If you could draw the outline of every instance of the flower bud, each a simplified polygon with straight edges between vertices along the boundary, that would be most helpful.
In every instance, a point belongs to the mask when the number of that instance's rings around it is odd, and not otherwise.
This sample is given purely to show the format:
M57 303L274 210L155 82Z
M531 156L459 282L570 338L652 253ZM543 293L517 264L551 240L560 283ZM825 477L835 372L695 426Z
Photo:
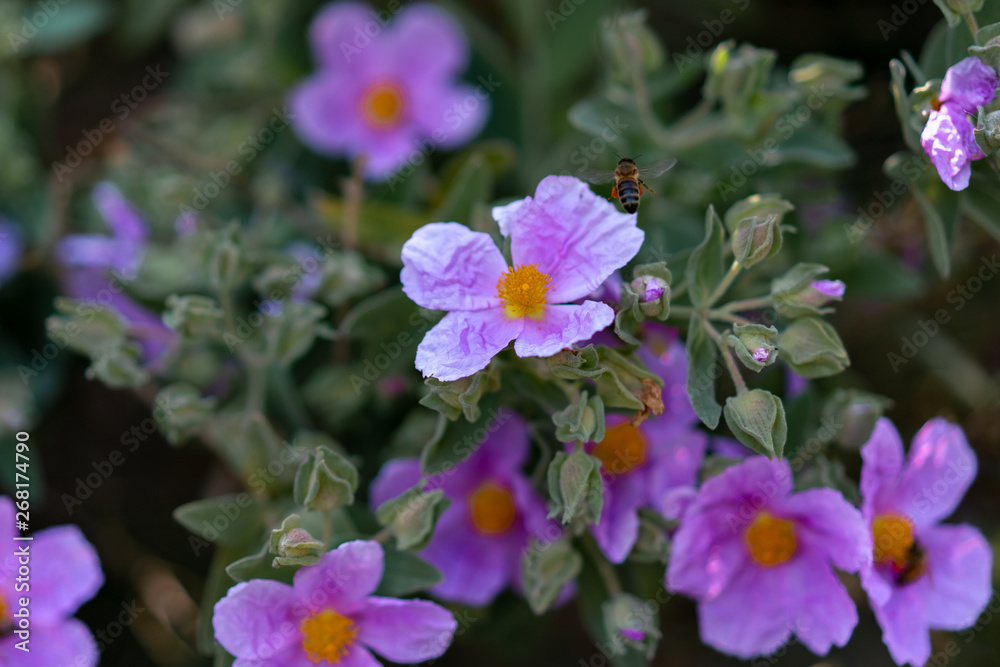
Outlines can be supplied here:
M215 289L226 291L236 288L243 280L248 271L247 262L244 250L238 241L238 226L233 224L217 233L211 243L209 253L208 270L210 282Z
M738 224L741 220L755 216L759 218L775 217L778 224L782 222L784 215L795 209L793 204L776 194L755 194L734 203L726 212L724 218L725 227L730 234L734 234Z
M189 295L181 296L173 294L166 299L166 310L163 315L163 322L186 338L195 339L221 335L223 316L223 312L214 299L198 295Z
M987 113L980 107L977 125L974 130L974 136L977 143L986 155L990 155L996 153L1000 150L1000 111L996 111Z
M605 19L601 24L600 37L603 47L602 52L606 55L605 62L613 78L621 82L631 82L634 70L638 66L648 73L661 69L664 58L664 52L655 33L646 24L647 12L643 10L636 10Z
M780 227L777 222L777 218L773 216L762 218L755 216L742 219L738 222L732 238L732 243L735 259L745 267L750 267L775 254L780 250L782 243L782 236Z
M499 387L499 377L495 364L470 376L453 381L444 382L432 377L426 378L425 385L429 387L429 392L419 401L422 405L438 411L450 420L454 421L464 414L466 420L471 422L479 419L481 410L479 404L484 394L496 391ZM596 359L596 350L593 355Z
M85 373L88 379L97 379L110 387L117 388L131 388L146 384L150 379L149 373L139 363L140 353L139 347L133 343L127 342L118 342L106 346L97 352Z
M812 315L821 315L831 310L823 307L831 301L841 299L846 288L842 281L819 280L818 277L830 271L827 267L816 264L801 263L796 265L783 276L772 281L771 292L777 314L788 319Z
M820 54L803 54L793 62L788 77L790 82L797 87L802 95L806 97L818 88L824 91L832 98L845 102L861 99L865 96L865 87L850 84L862 78L864 73L863 67L858 61L849 61Z
M276 555L273 562L273 567L310 565L318 563L323 552L323 544L315 539L307 530L299 527L300 517L296 514L292 514L284 519L280 528L272 530L269 540L269 551Z
M444 498L442 490L436 489L426 493L421 490L421 483L400 495L381 504L376 511L376 517L380 524L391 528L399 549L423 549L432 538L436 524L444 510L450 505L450 499Z
M602 399L597 395L590 397L587 391L582 391L578 399L574 401L562 411L554 413L552 419L556 427L556 438L562 442L587 441L599 441L603 439L604 433L604 405Z
M781 333L778 339L778 347L785 362L796 373L807 378L826 377L840 372L850 364L849 358L835 329L828 323L817 317L803 317L796 320Z
M868 441L877 421L893 402L884 397L854 389L837 389L823 408L823 422L835 425L834 440L843 447L851 449L858 449Z
M596 523L600 517L603 503L603 484L600 472L602 462L596 457L588 455L583 451L578 449L572 453L556 452L548 470L548 482L552 506L549 518L560 516L563 524L577 521L587 524Z
M95 357L106 347L123 343L126 339L126 325L116 311L110 307L98 307L91 303L68 298L58 297L54 303L57 314L46 319L46 329L49 338L64 346L91 358Z
M634 279L630 286L638 298L637 306L645 317L657 317L664 320L661 314L669 309L670 289L669 284L665 283L660 279L653 276L641 276Z
M619 655L624 654L627 647L635 648L645 655L647 660L651 660L656 651L661 635L656 605L648 605L638 598L627 593L620 593L614 597L604 602L601 607L604 629L613 650Z
M212 417L216 402L214 397L202 398L199 391L194 385L184 382L176 382L166 386L157 394L153 404L153 416L170 444L178 444L192 435Z
M637 539L628 560L637 562L650 563L658 562L665 565L668 561L670 548L670 541L667 534L670 528L676 526L676 522L668 522L656 512L645 508L639 510L639 525Z
M980 10L984 4L984 0L934 0L935 3L941 10L950 27L955 27L961 22L962 16L971 14Z
M776 59L776 52L757 48L745 43L736 49L734 40L727 40L719 45L711 55L706 79L703 89L703 96L709 100L720 100L730 116L735 117L742 112L749 113L749 102L762 94Z
M269 356L282 367L287 368L308 351L317 337L330 338L333 331L322 322L327 312L326 308L312 302L285 302L280 313L264 322Z
M327 446L319 446L313 452L309 452L306 460L299 468L295 476L293 497L297 504L312 510L327 511L336 507L353 504L355 491L358 485L358 473L356 468L343 456Z
M749 369L758 372L765 366L772 364L777 357L777 349L772 342L778 333L776 327L757 324L748 324L746 325L734 325L732 334L728 336L728 345L732 347L740 361Z
M562 539L543 543L533 538L530 545L523 553L521 561L521 572L525 596L533 612L537 615L544 613L556 600L566 584L576 579L582 569L583 563L582 557L572 546L570 540Z
M755 389L737 396L727 398L724 410L724 415L728 426L738 440L755 451L771 458L781 458L787 434L787 428L784 409L781 400L768 391L760 389Z

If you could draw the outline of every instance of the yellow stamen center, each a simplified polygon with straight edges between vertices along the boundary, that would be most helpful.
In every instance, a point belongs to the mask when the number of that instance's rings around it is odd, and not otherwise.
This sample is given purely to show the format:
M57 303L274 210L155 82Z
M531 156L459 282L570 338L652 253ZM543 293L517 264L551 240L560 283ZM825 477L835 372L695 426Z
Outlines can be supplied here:
M311 615L302 621L300 627L302 634L302 646L308 657L313 663L319 663L324 660L332 664L339 664L353 644L357 634L354 624L350 619L331 610L327 610Z
M609 474L614 475L623 474L645 462L648 443L645 437L640 430L627 421L606 430L604 439L599 443L592 454L602 461L604 470Z
M877 516L872 523L872 532L874 548L874 560L879 563L892 563L898 571L905 567L914 544L913 527L909 519L901 515L886 513Z
M767 512L761 511L757 515L751 525L747 528L744 538L749 552L754 561L761 566L768 567L778 565L787 561L796 553L797 545L794 522L775 517Z
M513 524L517 514L512 495L509 491L492 482L485 482L477 488L471 497L470 509L472 522L477 531L485 535L498 535L507 532Z
M503 302L504 310L508 317L514 319L528 316L539 320L544 312L546 301L546 296L551 280L550 276L539 271L536 264L513 266L500 277L497 285L498 296Z
M363 99L363 107L366 118L375 126L383 127L394 125L398 120L403 108L403 98L400 90L392 84L384 83L373 86L368 90Z

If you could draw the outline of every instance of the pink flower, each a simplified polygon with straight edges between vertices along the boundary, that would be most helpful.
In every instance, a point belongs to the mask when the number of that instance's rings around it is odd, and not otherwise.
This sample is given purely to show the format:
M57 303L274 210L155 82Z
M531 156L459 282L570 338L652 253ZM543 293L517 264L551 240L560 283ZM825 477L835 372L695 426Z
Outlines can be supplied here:
M977 473L977 459L960 428L939 418L931 419L918 431L904 465L902 441L890 420L881 417L862 451L863 464L861 476L862 512L873 533L875 561L861 568L861 579L890 653L898 664L924 665L930 656L929 629L956 630L973 625L991 596L991 549L981 533L970 525L938 525L939 521L953 512Z
M558 537L562 531L546 519L545 501L535 490L522 469L529 455L529 439L526 423L518 416L501 409L497 419L491 423L489 433L475 452L448 472L432 476L425 489L441 488L451 504L441 515L431 540L421 553L422 557L441 571L444 580L429 591L439 599L475 606L486 606L509 584L520 585L521 558L532 537L545 541ZM416 485L422 477L418 459L394 459L384 466L370 487L372 504L377 506Z
M87 627L72 616L82 603L92 598L105 582L96 551L76 526L70 525L52 527L36 532L32 541L15 542L15 507L10 498L0 495L0 534L5 545L3 555L0 559L0 665L7 667L37 667L41 665L70 665L82 667L95 667L99 661L98 646ZM19 628L18 614L23 608L28 608L28 653L14 646L24 639L12 631ZM19 567L24 563L16 552L18 548L28 548L31 581L18 583ZM21 605L21 598L29 598L27 607ZM30 588L24 589L23 583L28 583Z
M450 149L464 144L480 132L488 116L490 102L483 89L455 82L469 60L469 45L460 27L447 12L428 4L409 5L387 24L369 5L359 2L339 2L326 5L315 18L308 34L319 70L291 93L292 126L305 143L318 152L333 156L366 154L368 177L377 179L390 174L403 165L411 155L430 146Z
M486 367L492 358L514 339L517 356L548 357L576 342L586 340L612 323L615 311L606 304L588 300L580 304L570 304L596 290L613 271L625 265L638 251L645 235L636 226L635 217L617 211L611 203L591 192L586 184L574 177L548 176L540 182L534 196L492 210L502 234L509 237L513 266L509 266L488 233L474 232L457 223L431 223L417 230L403 246L401 280L405 294L425 308L451 311L423 338L416 353L416 366L425 375L448 381L466 377Z
M407 664L420 662L441 656L450 644L457 626L452 613L431 601L388 598L372 596L383 576L384 558L381 546L377 542L359 540L345 543L323 555L319 563L301 568L295 575L293 586L271 580L255 579L237 584L215 605L213 623L216 640L237 659L233 667L311 667L318 664L332 664L344 667L376 667L382 664L372 654L369 649L394 662Z
M724 652L744 658L775 652L794 633L809 650L824 655L834 645L845 645L858 621L856 607L832 568L854 572L871 560L871 540L860 513L833 489L812 489L792 494L792 475L788 462L754 456L707 480L683 517L674 539L666 578L667 588L697 599L701 641Z

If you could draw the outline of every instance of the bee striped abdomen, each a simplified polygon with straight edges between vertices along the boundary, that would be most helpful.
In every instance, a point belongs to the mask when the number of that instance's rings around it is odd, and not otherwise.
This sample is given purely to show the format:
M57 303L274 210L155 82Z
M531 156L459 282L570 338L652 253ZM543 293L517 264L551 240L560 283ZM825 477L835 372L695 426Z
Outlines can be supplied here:
M636 212L639 206L640 190L637 180L632 178L621 178L617 184L617 190L620 201L625 211L631 214Z

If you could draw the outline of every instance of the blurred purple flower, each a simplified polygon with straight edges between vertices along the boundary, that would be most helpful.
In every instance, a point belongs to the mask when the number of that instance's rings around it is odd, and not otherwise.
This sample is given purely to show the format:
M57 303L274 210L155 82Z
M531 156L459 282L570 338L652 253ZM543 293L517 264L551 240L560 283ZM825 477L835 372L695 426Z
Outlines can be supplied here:
M562 532L547 520L545 500L533 489L530 481L521 471L529 453L529 439L526 425L522 418L502 409L490 426L491 430L476 451L449 472L432 476L425 489L441 488L451 504L441 515L432 538L420 555L440 570L445 578L429 592L444 600L475 606L486 606L510 583L520 588L521 554L528 548L531 537L548 542ZM385 464L371 486L371 502L375 507L415 486L422 477L418 459L394 459Z
M96 551L75 525L58 526L35 532L33 541L15 542L11 539L19 533L15 527L15 506L10 498L0 495L0 532L8 545L0 565L0 665L7 667L37 667L43 665L72 665L82 667L95 667L99 660L98 646L86 625L71 616L82 604L92 598L105 582ZM15 647L25 638L15 634L20 626L18 615L25 608L30 610L28 652ZM27 549L31 572L29 589L17 582L19 565L25 564L17 548ZM20 604L21 597L30 600L26 608Z
M492 358L514 339L517 356L548 357L577 342L585 340L612 323L615 311L608 305L593 301L570 304L597 289L612 273L633 258L645 237L632 215L619 213L611 203L593 193L585 183L572 177L548 176L539 183L535 195L492 210L502 234L510 237L513 266L509 267L490 235L473 231L457 223L432 223L419 228L403 246L401 279L404 292L421 307L451 311L425 335L416 352L416 366L424 375L447 381L469 376L487 366Z
M313 20L309 36L318 71L291 92L292 127L309 147L326 155L367 156L367 175L371 178L385 177L400 168L414 152L429 145L450 149L468 142L480 132L488 116L490 103L483 89L456 82L458 76L469 62L469 45L458 23L441 8L422 3L405 7L388 27L380 25L377 12L362 2L339 2L326 5Z
M643 325L643 341L637 352L638 357L646 364L650 371L657 375L663 380L662 397L665 411L657 420L665 420L675 427L686 425L692 426L698 422L686 390L688 364L685 345L678 338L678 330L656 322L646 321Z
M24 249L20 228L0 215L0 286L19 270Z
M786 395L789 399L797 396L804 392L809 387L809 380L799 375L790 369L786 367L785 371Z
M345 543L322 556L319 563L301 568L294 576L293 585L267 579L255 579L237 584L215 605L213 620L215 639L237 659L233 667L311 667L316 664L334 664L346 667L376 667L382 664L372 654L369 649L396 663L412 664L439 657L451 643L457 624L451 612L430 601L415 599L399 599L373 596L384 572L384 553L377 542L357 540Z
M701 432L676 423L666 415L648 419L637 427L632 425L628 417L610 413L606 418L604 439L599 443L589 442L584 449L602 461L603 502L601 516L591 530L599 546L612 563L622 563L628 555L638 538L639 524L638 509L644 507L660 508L672 507L677 500L672 493L678 489L694 489L707 446L707 436ZM666 512L675 514L680 508Z
M823 488L792 493L792 474L788 463L754 456L707 480L675 533L666 580L668 589L697 599L701 641L743 659L774 652L794 633L809 650L824 656L834 644L845 645L858 621L857 609L832 567L853 573L871 560L872 540L860 513L835 490Z
M938 525L939 521L953 512L976 475L977 460L961 429L938 417L929 421L918 431L904 465L902 440L890 420L881 418L861 451L863 462L861 476L862 512L872 531L874 543L874 561L861 569L861 581L883 633L883 639L897 664L924 665L932 654L928 629L957 630L973 625L991 597L991 549L981 532L969 525Z
M842 281L838 280L820 280L809 283L813 289L830 299L841 300L844 294L846 287Z
M970 56L960 61L948 69L941 86L940 98L936 101L921 135L921 144L937 170L942 181L952 190L963 190L968 187L971 171L971 161L983 158L983 153L974 138L973 126L967 115L976 113L978 106L989 104L993 99L998 81L996 72L976 58Z

